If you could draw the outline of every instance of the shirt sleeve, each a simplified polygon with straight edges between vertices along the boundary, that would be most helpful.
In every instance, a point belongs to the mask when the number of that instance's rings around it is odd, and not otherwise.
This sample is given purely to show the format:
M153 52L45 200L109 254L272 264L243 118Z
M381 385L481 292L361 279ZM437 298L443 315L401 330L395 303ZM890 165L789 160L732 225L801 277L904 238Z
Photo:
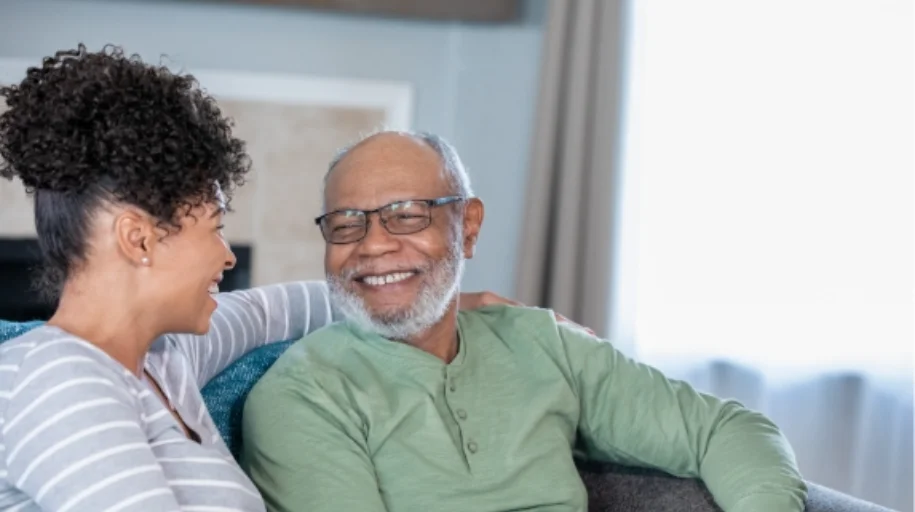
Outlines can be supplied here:
M39 353L40 345L20 368L3 414L3 455L7 468L6 480L24 493L42 509L63 512L114 510L149 510L178 511L179 506L143 430L143 417L136 397L128 388L118 373L78 350L51 358Z
M333 322L337 315L331 304L326 283L322 281L304 281L279 284L226 293L217 295L218 306L213 314L208 333L201 336L183 334L169 335L175 346L185 354L190 364L199 388L243 355L256 348L269 343L298 339L311 332Z
M700 393L684 382L669 379L656 369L628 358L609 343L574 327L560 324L558 328L581 407L579 431L586 451L590 457L625 464L656 468L676 476L701 478L720 507L727 512L804 511L807 491L788 441L768 418L735 402Z
M262 494L269 512L334 512L346 510L365 512L386 512L382 499L363 431L350 406L337 402L326 393L318 382L310 378L284 381L281 377L257 385L247 400L243 417L243 441L242 465Z

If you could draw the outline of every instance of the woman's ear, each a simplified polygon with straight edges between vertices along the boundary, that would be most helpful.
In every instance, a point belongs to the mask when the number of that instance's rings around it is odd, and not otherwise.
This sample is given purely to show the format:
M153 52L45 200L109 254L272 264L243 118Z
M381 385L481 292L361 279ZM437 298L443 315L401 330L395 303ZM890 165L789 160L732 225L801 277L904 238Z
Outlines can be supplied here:
M464 209L463 236L463 241L464 257L467 259L472 259L474 255L476 243L480 233L484 217L484 206L482 201L477 198L470 198Z
M150 266L152 262L152 254L154 246L158 242L157 230L154 220L144 213L132 208L127 208L116 215L114 222L114 232L119 250L126 258L138 266Z

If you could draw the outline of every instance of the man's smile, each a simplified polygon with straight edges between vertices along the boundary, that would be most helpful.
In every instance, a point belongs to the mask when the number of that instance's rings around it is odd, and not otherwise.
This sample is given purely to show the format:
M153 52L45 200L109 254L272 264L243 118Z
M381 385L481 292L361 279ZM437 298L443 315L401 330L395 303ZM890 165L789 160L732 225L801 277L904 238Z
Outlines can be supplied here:
M370 286L377 287L399 283L417 274L415 271L394 272L383 274L366 275L355 279L356 281Z

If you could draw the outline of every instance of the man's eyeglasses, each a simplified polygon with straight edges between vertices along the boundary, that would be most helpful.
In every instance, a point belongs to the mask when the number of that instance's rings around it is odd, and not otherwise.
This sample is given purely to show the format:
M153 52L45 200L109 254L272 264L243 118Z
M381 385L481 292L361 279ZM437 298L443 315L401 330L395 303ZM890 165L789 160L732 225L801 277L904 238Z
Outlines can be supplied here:
M396 235L403 235L412 234L426 229L431 223L432 208L465 200L463 196L448 196L435 199L417 199L394 202L373 210L362 210L350 209L333 211L316 218L315 222L320 228L325 241L332 244L348 244L360 241L367 235L371 222L368 218L369 214L377 213L383 227L390 233Z

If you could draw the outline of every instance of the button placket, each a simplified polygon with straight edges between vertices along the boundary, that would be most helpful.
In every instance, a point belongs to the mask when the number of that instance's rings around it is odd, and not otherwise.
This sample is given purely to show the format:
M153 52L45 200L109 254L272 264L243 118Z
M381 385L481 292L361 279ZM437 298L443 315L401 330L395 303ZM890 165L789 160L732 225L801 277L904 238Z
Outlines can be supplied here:
M467 435L466 428L466 421L470 415L464 407L457 407L455 394L458 388L454 376L449 373L446 368L445 375L445 379L446 399L449 407L453 412L454 416L459 422L458 427L465 437L464 448L469 454L474 455L479 451L479 445L475 440Z
M446 376L447 384L447 389L452 394L456 392L457 388L455 381L453 376ZM459 420L466 420L468 415L466 410L463 408L457 407L459 408L453 409L454 413ZM449 398L449 406L453 407L454 405Z

